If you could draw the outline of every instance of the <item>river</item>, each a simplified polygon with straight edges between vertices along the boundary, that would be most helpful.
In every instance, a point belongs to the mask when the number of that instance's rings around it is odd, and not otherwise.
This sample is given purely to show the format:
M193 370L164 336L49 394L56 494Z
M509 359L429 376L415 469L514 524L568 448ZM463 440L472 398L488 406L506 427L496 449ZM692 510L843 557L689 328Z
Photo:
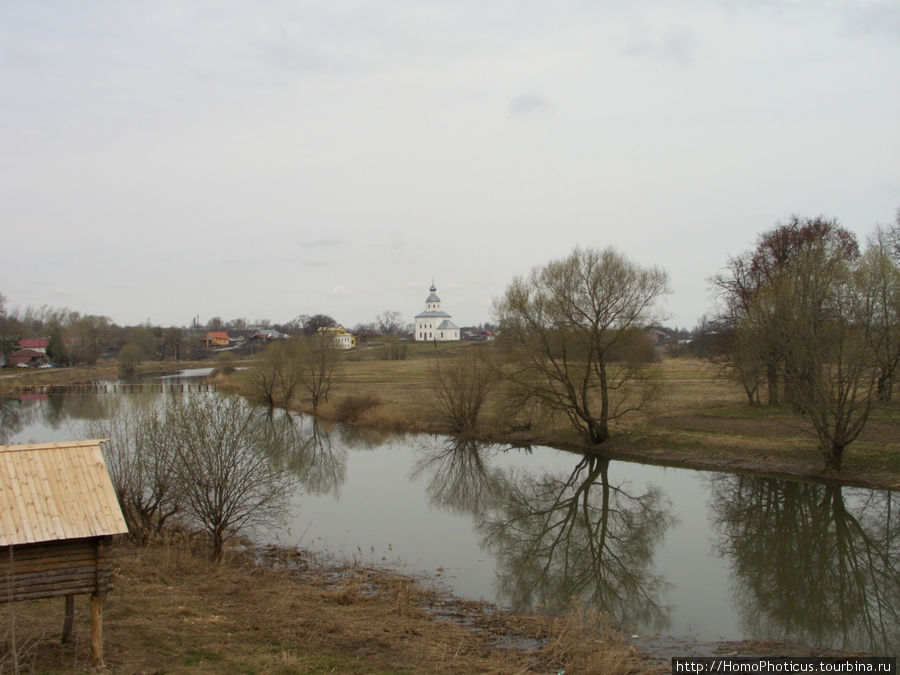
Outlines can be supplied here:
M393 435L318 425L310 418L298 417L294 464L301 483L281 526L252 534L258 542L308 548L325 556L396 567L407 573L423 575L462 598L487 600L516 610L561 610L574 596L618 618L629 631L703 642L755 639L786 640L814 646L891 653L900 642L900 542L896 492L670 468L584 457L546 447L516 448L477 445L429 435ZM0 422L0 444L84 439L86 421L109 413L112 397L137 399L138 394L81 394L31 397L4 402Z

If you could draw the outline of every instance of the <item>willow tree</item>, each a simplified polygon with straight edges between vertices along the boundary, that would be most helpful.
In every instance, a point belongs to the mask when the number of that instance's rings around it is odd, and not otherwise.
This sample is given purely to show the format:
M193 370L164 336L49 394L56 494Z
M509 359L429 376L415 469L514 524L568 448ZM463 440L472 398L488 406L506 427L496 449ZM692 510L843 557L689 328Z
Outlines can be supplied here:
M601 251L576 247L568 257L534 269L528 276L514 279L495 304L501 341L511 353L509 377L524 402L527 398L566 416L577 431L593 444L599 444L610 437L609 422L640 407L646 402L645 389L626 386L640 375L645 351L639 348L646 337L641 329L654 321L656 301L668 291L668 274L660 268L643 268L609 248Z
M849 259L824 241L808 247L792 263L789 269L764 290L764 295L778 296L794 310L784 315L782 344L784 380L795 410L810 421L827 466L840 470L844 451L861 433L868 419L875 399L877 364L868 336L872 331L874 317L868 300L867 275L860 274L864 267L858 259Z
M777 385L783 383L785 398L794 412L805 417L829 468L840 470L844 451L862 433L879 393L885 399L895 365L898 285L895 268L883 247L872 246L861 257L855 236L835 221L818 218L812 220L795 218L762 235L755 251L730 261L728 273L715 279L727 306L722 322L731 328L742 351L731 352L736 363L750 355L766 370L770 404L778 403Z
M772 406L781 404L779 387L783 385L788 398L793 398L789 382L784 378L785 362L785 345L788 339L788 323L796 308L790 295L772 293L771 289L792 273L792 269L799 258L824 247L834 260L852 261L859 256L859 249L854 235L834 221L819 217L811 219L792 216L788 221L779 223L772 229L760 235L755 248L729 260L725 272L714 277L712 281L724 305L717 324L736 337L731 354L734 373L743 383L748 377L747 367L762 368L767 387L767 403Z
M878 399L891 402L895 380L900 369L900 213L897 223L887 230L878 227L869 241L869 246L865 253L861 270L866 296L865 301L872 320L868 327L868 339L875 356L878 370L877 383Z

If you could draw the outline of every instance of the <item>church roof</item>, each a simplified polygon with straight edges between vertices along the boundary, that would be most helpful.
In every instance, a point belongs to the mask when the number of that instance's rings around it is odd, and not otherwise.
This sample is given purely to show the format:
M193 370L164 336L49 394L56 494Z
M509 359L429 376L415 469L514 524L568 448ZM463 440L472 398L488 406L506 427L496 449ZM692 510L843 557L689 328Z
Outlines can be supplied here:
M449 318L452 316L450 314L441 310L428 310L416 314L415 318Z
M448 319L445 319L439 326L438 324L437 330L454 330L459 328L455 324Z
M434 293L432 292L428 297L426 300L427 303L438 302L440 302L440 298Z

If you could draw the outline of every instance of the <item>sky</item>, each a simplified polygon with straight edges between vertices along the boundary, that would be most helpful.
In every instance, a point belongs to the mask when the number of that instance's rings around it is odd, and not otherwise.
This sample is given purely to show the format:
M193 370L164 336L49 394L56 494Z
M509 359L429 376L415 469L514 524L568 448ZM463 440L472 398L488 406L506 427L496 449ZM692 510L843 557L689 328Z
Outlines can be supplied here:
M455 324L470 325L492 320L492 305L513 278L568 254L576 247L613 248L636 263L668 270L672 292L663 300L668 325L690 328L715 306L708 281L734 256L752 248L758 235L792 215L833 217L863 240L875 226L893 223L900 203L900 3L896 0L514 0L68 1L5 0L0 6L0 288L11 310L43 305L108 316L118 324L189 325L194 317L286 322L301 314L325 313L349 327L394 310L408 323L422 310L432 281Z

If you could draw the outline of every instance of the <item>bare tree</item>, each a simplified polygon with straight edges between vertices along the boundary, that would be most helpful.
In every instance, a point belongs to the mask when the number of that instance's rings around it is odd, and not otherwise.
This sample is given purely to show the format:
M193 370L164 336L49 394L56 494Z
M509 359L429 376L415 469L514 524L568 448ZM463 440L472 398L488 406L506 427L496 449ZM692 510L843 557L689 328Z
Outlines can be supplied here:
M338 371L343 355L329 335L315 335L295 340L292 346L292 357L295 361L299 374L298 378L299 388L303 390L308 394L314 410L322 403L327 403L329 392L337 379Z
M637 378L643 365L628 358L627 342L641 336L634 330L653 322L655 302L668 290L668 275L659 268L641 268L611 249L601 251L577 248L568 257L534 269L528 277L515 279L508 287L504 296L495 302L495 311L499 321L501 342L510 350L512 367L507 374L524 400L537 399L540 403L566 415L572 424L590 443L600 444L610 436L609 422L643 405L647 398L625 384Z
M399 335L403 328L402 315L396 311L387 310L375 316L375 323L377 331L383 335Z
M249 377L251 384L251 399L264 405L271 411L278 405L288 406L300 381L302 372L301 351L298 346L299 339L292 339L286 342L279 340L269 345L249 370Z
M497 370L490 361L487 349L481 346L467 348L462 354L436 355L431 372L433 402L439 418L446 422L455 433L472 435L477 432L479 415L497 378Z
M116 326L106 317L92 315L80 316L75 312L75 317L64 330L62 338L67 356L74 363L81 363L94 364L109 344L111 333Z
M327 328L336 326L337 322L331 316L322 314L318 314L310 316L303 316L303 320L302 329L304 334L308 336L313 336L317 334L320 328Z
M296 479L285 466L271 460L280 444L279 426L240 397L197 395L185 397L175 411L174 428L179 447L176 465L179 477L184 488L184 512L208 533L212 541L213 557L218 560L222 558L226 541L245 527L280 522L286 514L287 500L296 484Z
M103 446L104 455L118 500L131 535L141 541L146 541L152 534L161 531L167 520L178 512L181 490L175 470L176 444L171 423L172 406L160 406L156 399L144 399L133 397L124 405L119 401L106 417L86 423L89 437L110 439Z

